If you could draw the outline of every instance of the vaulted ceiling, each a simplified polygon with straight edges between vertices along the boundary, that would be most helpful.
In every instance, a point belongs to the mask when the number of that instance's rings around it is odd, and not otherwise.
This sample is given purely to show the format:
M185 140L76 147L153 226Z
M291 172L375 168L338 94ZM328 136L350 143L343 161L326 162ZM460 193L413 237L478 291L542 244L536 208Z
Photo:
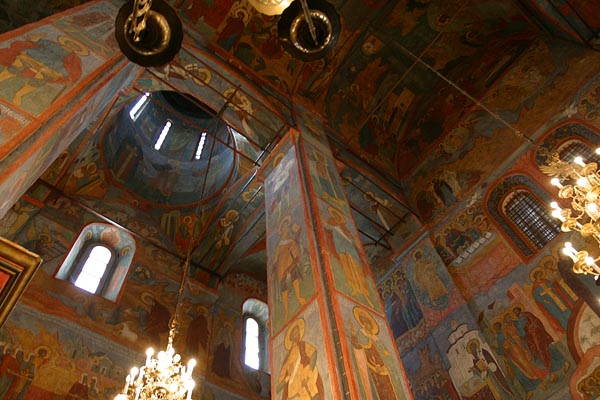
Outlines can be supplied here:
M247 0L175 0L172 4L198 47L206 48L256 84L270 99L280 99L282 116L293 126L292 101L310 108L326 118L326 126L361 236L372 261L401 247L403 241L435 216L419 206L418 190L438 174L473 150L473 126L483 120L476 116L490 109L512 111L520 99L522 79L535 86L548 71L536 69L536 59L520 60L525 52L534 48L541 37L554 36L588 45L600 25L600 5L594 1L564 2L561 7L535 0L331 0L341 18L341 31L333 51L322 59L304 62L289 55L278 40L277 23L280 17L261 14ZM72 144L80 153L72 159L70 192L68 182L60 187L71 197L87 200L75 183L81 163L96 147L101 148L104 170L101 175L108 205L88 200L86 206L115 221L120 216L109 204L121 204L138 226L124 225L129 229L147 237L142 231L159 227L153 238L178 254L182 253L181 229L194 227L169 224L169 220L201 208L203 245L194 250L194 264L214 282L233 270L264 278L264 223L261 210L261 181L237 169L213 171L209 184L215 191L207 199L227 191L230 201L205 201L199 206L188 198L193 182L203 171L190 169L170 176L166 171L156 172L161 160L152 160L151 151L134 153L144 165L135 179L123 180L124 167L114 145L140 136L133 127L118 130L118 138L107 134L119 122L131 123L125 114L138 96L116 102L125 112L111 114L113 119L89 145ZM0 0L0 33L24 22L23 0ZM167 94L154 96L156 127L165 123L165 110L178 109L184 116L186 104ZM32 18L40 17L77 4L78 0L58 2L37 2ZM230 223L244 220L244 228L233 234L238 243L225 253L222 238ZM215 154L225 158L230 147L240 146L239 140L226 131ZM460 176L464 197L481 181L475 172ZM243 156L258 166L264 158L260 146L252 146ZM503 87L512 93L495 93L494 83L501 78L510 81ZM525 66L512 76L505 72L518 61ZM181 150L173 145L171 157L181 157ZM189 177L190 181L175 181L175 175ZM543 48L533 55L548 57ZM192 120L190 129L205 124ZM185 128L178 134L185 139ZM488 120L490 131L496 127ZM136 201L123 200L132 195Z

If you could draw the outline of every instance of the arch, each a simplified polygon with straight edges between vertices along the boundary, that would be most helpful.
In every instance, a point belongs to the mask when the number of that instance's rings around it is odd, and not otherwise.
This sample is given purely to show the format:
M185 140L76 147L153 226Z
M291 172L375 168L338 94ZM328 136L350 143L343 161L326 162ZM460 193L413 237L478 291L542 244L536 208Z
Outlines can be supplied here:
M91 293L99 295L111 301L116 301L120 293L131 265L135 249L135 241L130 234L109 224L97 223L92 223L85 226L74 243L65 259L55 274L55 278L71 282L76 286ZM89 263L94 257L94 250L111 255L100 257L101 263ZM95 284L78 281L82 274L86 276L92 276L98 280ZM96 273L97 267L103 267L101 273Z
M269 340L268 317L268 308L267 304L260 300L253 298L249 298L243 304L243 362L247 367L269 373L269 363L268 344Z

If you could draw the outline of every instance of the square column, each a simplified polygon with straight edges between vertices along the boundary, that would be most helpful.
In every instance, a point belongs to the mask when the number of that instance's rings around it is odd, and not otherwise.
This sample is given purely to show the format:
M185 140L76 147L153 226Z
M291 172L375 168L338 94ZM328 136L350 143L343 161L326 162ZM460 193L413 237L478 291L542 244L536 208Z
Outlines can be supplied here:
M412 398L407 385L407 381L368 263L330 148L318 124L307 120L308 125L300 127L301 132L291 129L272 154L265 185L271 351L272 393L274 399L328 399L387 400Z

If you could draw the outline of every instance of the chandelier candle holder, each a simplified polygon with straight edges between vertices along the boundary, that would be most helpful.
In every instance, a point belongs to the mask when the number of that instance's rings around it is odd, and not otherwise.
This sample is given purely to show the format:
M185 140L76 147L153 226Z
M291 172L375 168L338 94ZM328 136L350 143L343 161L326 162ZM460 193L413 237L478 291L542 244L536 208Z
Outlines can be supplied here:
M570 208L561 208L556 201L551 203L552 215L561 221L561 230L565 232L576 231L583 237L593 237L600 246L600 173L598 169L598 164L594 162L584 163L582 157L577 157L571 162L562 161L558 154L554 152L545 166L540 166L541 171L548 175L553 176L551 183L558 188L558 198L570 200ZM573 271L577 273L594 275L597 280L600 275L600 268L595 262L600 262L600 258L595 259L589 255L588 251L577 251L568 241L562 251L574 261ZM600 147L595 152L600 155Z
M145 365L140 368L134 367L126 378L122 393L117 395L113 400L191 400L192 393L196 383L191 376L196 363L196 359L190 359L187 366L182 365L180 355L176 353L173 347L174 338L178 331L179 325L177 317L179 312L187 270L190 262L186 260L182 281L178 292L175 313L170 322L170 328L166 350L158 352L155 358L153 348L147 348Z

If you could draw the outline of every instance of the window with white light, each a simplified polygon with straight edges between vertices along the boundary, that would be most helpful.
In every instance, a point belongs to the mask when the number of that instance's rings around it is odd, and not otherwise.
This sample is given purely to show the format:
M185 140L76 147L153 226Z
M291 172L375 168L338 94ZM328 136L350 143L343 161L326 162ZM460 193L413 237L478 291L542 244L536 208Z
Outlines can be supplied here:
M160 150L169 132L172 125L172 122L169 120L167 120L164 125L162 130L154 146L155 150Z
M265 303L257 299L249 299L244 302L243 309L244 316L243 335L243 355L242 359L245 366L252 369L268 373L269 369L268 344L268 307Z
M145 93L144 95L140 97L131 109L130 108L129 114L132 121L136 121L142 113L147 105L149 101L149 93Z
M75 286L85 290L91 293L96 293L101 283L105 278L105 274L112 258L112 252L108 247L101 245L91 245L89 251L85 254L81 269L77 275L73 277Z
M541 249L555 237L560 233L560 224L557 219L553 218L546 207L530 192L526 190L518 190L509 195L506 200L503 207L506 216L525 237L530 244L536 249Z
M68 282L76 287L93 294L101 296L110 301L116 301L122 289L132 262L135 249L135 242L129 233L109 224L99 223L91 223L84 228L73 244L67 256L55 274L55 278ZM104 240L104 238L110 238L109 242Z
M245 325L245 354L244 361L246 365L256 370L260 369L260 356L259 333L259 326L257 321L251 317L247 317Z
M207 132L202 132L199 143L198 144L195 155L195 159L198 160L200 160L204 146L206 138Z

